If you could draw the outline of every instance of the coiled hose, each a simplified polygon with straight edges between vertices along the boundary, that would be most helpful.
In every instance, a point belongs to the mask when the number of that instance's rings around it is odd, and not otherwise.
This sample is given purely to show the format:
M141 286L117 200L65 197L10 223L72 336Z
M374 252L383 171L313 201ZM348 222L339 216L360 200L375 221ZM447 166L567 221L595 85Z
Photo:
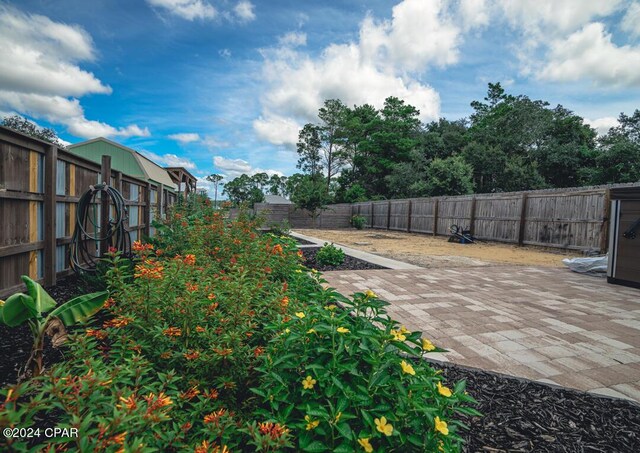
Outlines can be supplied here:
M100 251L105 243L104 249L112 247L122 252L123 256L131 256L131 241L130 234L125 227L125 222L128 218L128 213L124 199L118 190L105 184L98 184L92 187L80 198L77 208L75 228L70 246L70 266L77 273L95 273L100 259ZM114 217L109 219L106 231L101 231L102 227L99 221L99 214L103 197L109 197L110 211L114 213Z

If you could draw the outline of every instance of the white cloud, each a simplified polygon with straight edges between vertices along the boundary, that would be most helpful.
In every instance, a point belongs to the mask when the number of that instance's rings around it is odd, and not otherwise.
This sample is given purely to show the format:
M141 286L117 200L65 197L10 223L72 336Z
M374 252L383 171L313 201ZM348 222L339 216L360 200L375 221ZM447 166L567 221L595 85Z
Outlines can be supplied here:
M617 118L613 117L605 117L592 120L585 118L585 123L589 125L596 130L599 135L604 135L608 132L610 128L615 127L619 125Z
M306 33L302 32L290 32L278 38L279 44L283 47L289 47L293 48L301 46L305 46L307 42L307 37Z
M624 46L618 46L613 43L611 34L607 33L602 23L590 23L564 40L557 40L551 45L548 62L540 72L539 77L546 80L566 82L575 81L585 78L593 80L596 84L617 87L628 86L640 86L640 47Z
M133 125L118 129L103 123L86 119L78 97L92 93L110 94L112 90L89 72L78 67L78 62L95 60L95 51L91 37L79 26L54 22L46 17L38 15L28 15L14 8L0 5L0 41L2 45L2 57L0 61L0 109L10 109L37 119L43 118L52 123L65 125L71 133L83 138L92 138L97 135L114 136L149 135L149 130Z
M213 19L217 14L217 12L213 6L207 2L202 0L147 0L148 4L155 7L161 8L172 14L187 20L192 21L196 19Z
M214 156L213 161L215 167L224 175L226 180L231 180L243 174L252 175L258 173L266 173L270 176L276 174L282 177L283 173L279 171L270 169L264 169L257 167L253 167L246 161L242 159L231 159L220 156Z
M161 155L145 150L144 150L140 153L160 165L168 167L182 167L188 170L194 170L197 168L195 164L191 160L184 158L178 156L174 154L167 154Z
M235 6L234 11L235 15L243 22L249 22L255 19L256 17L255 13L253 12L254 6L251 2L246 0L242 0Z
M218 53L220 56L226 59L230 58L232 56L232 52L227 48L225 48L220 50L219 49Z
M179 142L184 144L198 141L201 139L200 138L199 134L195 133L179 133L177 134L172 134L167 137L171 139Z
M640 1L635 1L628 8L626 13L621 22L621 29L629 34L634 37L640 37Z
M229 142L223 141L213 136L210 135L203 138L202 142L205 146L211 150L219 149L224 148L228 148L232 145Z
M483 27L488 25L490 20L490 14L488 0L461 0L459 8L459 13L462 20L464 30L466 31L476 27Z
M512 26L536 37L543 40L550 35L566 34L575 31L598 17L605 17L613 13L625 4L627 0L610 0L602 1L580 0L520 0L516 1L508 0L495 0L495 4L504 15Z
M411 75L424 72L429 66L447 66L458 61L458 47L462 41L460 29L456 26L446 1L405 0L393 8L391 20L377 22L368 15L361 25L358 41L344 44L331 44L315 57L294 48L302 42L301 34L289 34L279 39L280 47L262 50L264 61L262 76L269 87L262 98L262 115L252 123L258 137L277 145L295 146L299 128L303 122L317 121L316 113L326 99L339 98L347 105L368 103L381 108L387 96L395 96L420 109L420 118L425 121L439 117L440 100L436 90Z

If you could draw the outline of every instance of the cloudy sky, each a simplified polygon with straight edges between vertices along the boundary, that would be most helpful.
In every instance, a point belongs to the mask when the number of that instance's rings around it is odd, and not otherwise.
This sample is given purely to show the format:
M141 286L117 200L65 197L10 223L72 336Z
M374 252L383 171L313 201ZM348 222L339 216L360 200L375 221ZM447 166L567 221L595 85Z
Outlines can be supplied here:
M294 147L299 126L313 120L324 99L340 98L348 105L369 103L380 107L387 96L394 95L419 108L423 122L443 117L457 119L471 114L470 101L484 98L488 82L501 82L509 92L561 104L584 117L602 132L612 125L621 111L630 114L640 106L640 0L79 0L0 0L0 116L17 113L58 131L63 140L74 143L102 135L140 151L164 165L184 166L200 177L217 172L231 177L261 171L293 174L297 158Z

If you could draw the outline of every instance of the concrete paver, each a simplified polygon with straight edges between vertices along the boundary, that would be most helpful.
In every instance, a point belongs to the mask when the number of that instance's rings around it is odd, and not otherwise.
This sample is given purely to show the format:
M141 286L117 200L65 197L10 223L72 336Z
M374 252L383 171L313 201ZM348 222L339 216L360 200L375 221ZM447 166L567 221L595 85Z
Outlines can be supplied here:
M487 266L449 269L402 269L325 272L324 277L330 285L345 295L370 289L389 302L389 315L413 330L420 330L436 344L451 352L438 355L437 359L601 394L640 401L640 290L608 284L604 279L573 273L568 270L538 267Z

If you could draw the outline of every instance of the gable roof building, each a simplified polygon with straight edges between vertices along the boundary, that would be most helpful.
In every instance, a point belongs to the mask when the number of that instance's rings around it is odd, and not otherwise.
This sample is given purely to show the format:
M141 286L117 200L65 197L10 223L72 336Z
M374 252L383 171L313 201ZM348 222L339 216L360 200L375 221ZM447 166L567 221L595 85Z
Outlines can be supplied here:
M95 162L100 163L102 155L109 155L111 158L111 166L114 170L158 184L163 184L165 188L173 192L177 191L178 188L165 169L144 156L138 152L132 149L103 137L99 137L94 139L71 145L67 147L68 151Z

